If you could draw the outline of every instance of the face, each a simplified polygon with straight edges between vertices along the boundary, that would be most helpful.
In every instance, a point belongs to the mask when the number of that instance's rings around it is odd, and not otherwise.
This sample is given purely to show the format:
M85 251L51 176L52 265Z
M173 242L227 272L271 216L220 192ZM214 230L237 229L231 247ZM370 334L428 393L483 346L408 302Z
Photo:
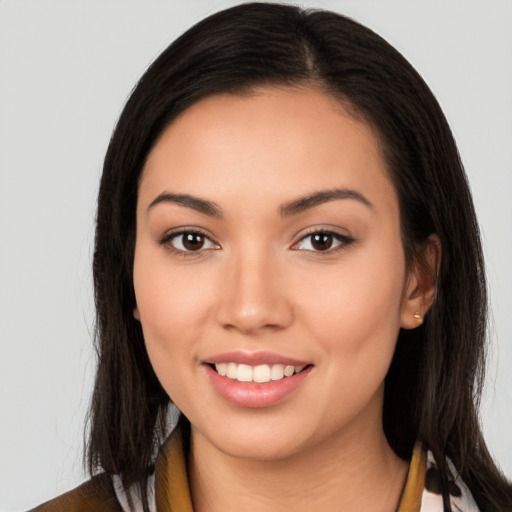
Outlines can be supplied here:
M368 125L353 118L333 99L316 90L267 88L245 96L221 95L204 99L187 110L165 130L149 156L141 178L138 201L134 277L137 306L133 314L141 321L149 357L162 386L191 423L193 434L223 452L240 457L265 459L285 457L334 439L345 439L381 428L383 382L393 354L400 325L406 326L414 312L414 278L407 275L400 232L399 205L374 133Z

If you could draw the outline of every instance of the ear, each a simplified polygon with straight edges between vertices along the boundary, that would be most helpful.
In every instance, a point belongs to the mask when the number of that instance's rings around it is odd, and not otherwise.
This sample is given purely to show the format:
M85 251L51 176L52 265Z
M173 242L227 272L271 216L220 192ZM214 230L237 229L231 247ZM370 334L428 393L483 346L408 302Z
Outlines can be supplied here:
M405 329L413 329L422 324L424 317L434 302L436 296L437 286L437 278L440 266L441 258L441 244L437 235L432 234L418 251L414 259L414 264L410 270L403 296L401 316L401 327Z
M138 307L136 306L133 310L133 317L140 322L141 318L140 317L140 313Z

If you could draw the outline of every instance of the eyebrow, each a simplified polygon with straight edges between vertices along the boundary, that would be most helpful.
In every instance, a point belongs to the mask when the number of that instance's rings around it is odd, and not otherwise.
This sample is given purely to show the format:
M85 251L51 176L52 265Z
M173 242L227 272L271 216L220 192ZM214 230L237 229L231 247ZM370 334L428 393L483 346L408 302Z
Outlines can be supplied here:
M285 204L280 207L280 213L282 217L286 217L296 215L321 204L335 200L344 199L350 199L355 200L372 209L373 209L373 204L362 194L355 190L343 188L340 189L336 188L312 193Z
M334 200L347 199L355 200L372 209L373 205L363 194L351 189L342 188L340 189L336 188L317 192L301 197L290 202L286 203L279 208L280 216L285 217L294 216L314 207ZM223 214L222 209L214 202L186 194L176 194L168 192L163 192L154 199L148 207L148 211L157 205L163 203L173 203L193 209L201 213L211 217L222 218Z
M176 194L167 192L163 192L154 199L148 207L148 211L158 204L165 203L172 203L187 207L195 210L208 216L219 218L223 216L221 208L213 202L186 194Z

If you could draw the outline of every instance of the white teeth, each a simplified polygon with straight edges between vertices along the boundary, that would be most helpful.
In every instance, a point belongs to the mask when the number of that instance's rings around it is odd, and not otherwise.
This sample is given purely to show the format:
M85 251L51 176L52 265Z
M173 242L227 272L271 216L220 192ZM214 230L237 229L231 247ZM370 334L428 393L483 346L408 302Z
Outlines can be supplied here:
M241 365L238 365L237 380L241 382L251 382L253 379L253 370L251 366L243 364L239 364Z
M279 380L283 378L284 376L284 366L280 364L276 364L271 366L271 380Z
M219 363L215 364L216 371L221 375L240 382L246 382L267 383L265 382L280 380L286 377L290 377L303 370L305 366L297 366L277 364L271 365L265 364L254 366L243 364L237 364L233 362L227 363Z
M227 363L220 363L216 365L216 369L218 373L222 376L225 376L227 373Z
M288 377L292 376L295 372L295 367L290 365L286 366L285 366L284 370L284 374L287 378Z
M227 364L227 369L226 376L231 379L237 379L238 367L236 363L231 362Z
M253 372L253 381L256 382L260 383L269 382L271 379L271 370L269 365L265 364L254 367Z

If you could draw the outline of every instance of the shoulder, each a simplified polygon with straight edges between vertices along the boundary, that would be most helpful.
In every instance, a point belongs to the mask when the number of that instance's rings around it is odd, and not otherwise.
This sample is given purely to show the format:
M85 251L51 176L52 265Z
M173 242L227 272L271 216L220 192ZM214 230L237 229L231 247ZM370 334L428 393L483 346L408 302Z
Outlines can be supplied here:
M122 509L116 497L111 477L106 472L93 477L76 488L31 510L30 512L91 512L100 510L103 512L122 512Z
M444 509L442 497L442 491L441 478L435 458L432 452L426 449L426 462L425 485L422 500L421 512L440 511ZM479 512L479 509L470 490L462 480L450 458L446 457L448 467L450 475L449 488L448 488L450 503L453 510L464 512Z

